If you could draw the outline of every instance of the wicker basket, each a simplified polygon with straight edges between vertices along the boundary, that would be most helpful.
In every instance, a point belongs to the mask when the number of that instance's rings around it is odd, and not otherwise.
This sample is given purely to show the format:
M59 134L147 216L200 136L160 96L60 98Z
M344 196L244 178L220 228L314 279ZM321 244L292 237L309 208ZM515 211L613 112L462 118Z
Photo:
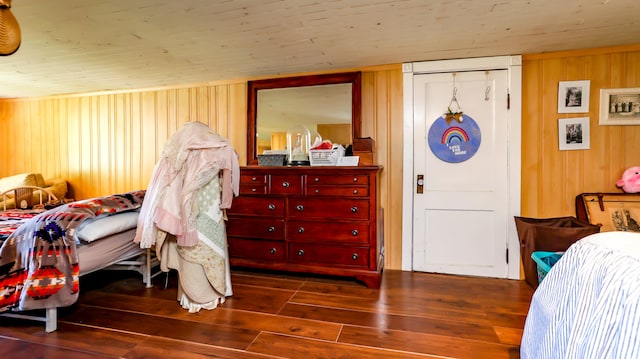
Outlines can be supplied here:
M258 159L258 165L261 166L282 166L286 165L287 154L261 154L257 155Z

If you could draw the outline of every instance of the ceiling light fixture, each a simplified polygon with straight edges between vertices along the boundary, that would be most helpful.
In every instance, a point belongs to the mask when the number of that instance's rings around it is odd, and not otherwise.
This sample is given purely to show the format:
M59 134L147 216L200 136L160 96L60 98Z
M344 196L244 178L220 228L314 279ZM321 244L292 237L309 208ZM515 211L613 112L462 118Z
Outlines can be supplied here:
M18 49L21 43L21 31L16 18L11 12L11 0L0 0L0 56L6 56L15 53Z

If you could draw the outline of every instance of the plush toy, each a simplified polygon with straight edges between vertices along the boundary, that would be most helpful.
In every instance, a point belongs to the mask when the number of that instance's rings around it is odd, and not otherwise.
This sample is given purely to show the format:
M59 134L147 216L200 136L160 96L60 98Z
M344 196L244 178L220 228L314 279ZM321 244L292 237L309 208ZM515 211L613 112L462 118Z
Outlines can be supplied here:
M622 178L616 182L616 186L621 188L624 192L629 193L640 193L640 166L635 166L629 168L623 172Z

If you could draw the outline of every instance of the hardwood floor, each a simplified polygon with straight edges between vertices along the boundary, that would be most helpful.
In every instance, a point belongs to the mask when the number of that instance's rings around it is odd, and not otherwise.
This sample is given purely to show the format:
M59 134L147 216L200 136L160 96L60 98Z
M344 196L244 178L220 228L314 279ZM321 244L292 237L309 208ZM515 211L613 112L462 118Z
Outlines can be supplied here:
M380 290L368 289L361 284L350 280L300 276L232 270L233 296L217 309L191 314L180 307L176 300L176 274L172 272L168 278L168 288L164 289L165 274L154 278L154 288L146 289L136 273L103 271L82 277L80 298L75 305L58 310L58 331L45 334L43 323L2 317L0 321L0 358L11 358L250 358L519 358L519 343L533 290L523 281L503 280L385 270Z

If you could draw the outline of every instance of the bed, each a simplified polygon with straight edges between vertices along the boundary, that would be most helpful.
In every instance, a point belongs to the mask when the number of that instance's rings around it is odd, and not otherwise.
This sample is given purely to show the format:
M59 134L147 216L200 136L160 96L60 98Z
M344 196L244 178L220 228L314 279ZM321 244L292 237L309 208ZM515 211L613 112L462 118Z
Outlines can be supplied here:
M126 193L61 204L57 200L44 202L24 210L11 210L0 212L0 282L2 293L0 297L1 315L45 321L45 331L50 332L57 330L57 308L71 305L77 301L79 290L79 277L101 269L116 269L133 270L140 273L147 287L151 286L151 269L156 263L149 249L142 249L134 240L139 210L146 191L134 191ZM37 309L44 309L45 316L25 314Z
M614 231L589 235L573 244L547 274L534 294L526 321L521 344L521 355L522 359L545 358L640 358L640 342L638 335L640 324L640 233Z

